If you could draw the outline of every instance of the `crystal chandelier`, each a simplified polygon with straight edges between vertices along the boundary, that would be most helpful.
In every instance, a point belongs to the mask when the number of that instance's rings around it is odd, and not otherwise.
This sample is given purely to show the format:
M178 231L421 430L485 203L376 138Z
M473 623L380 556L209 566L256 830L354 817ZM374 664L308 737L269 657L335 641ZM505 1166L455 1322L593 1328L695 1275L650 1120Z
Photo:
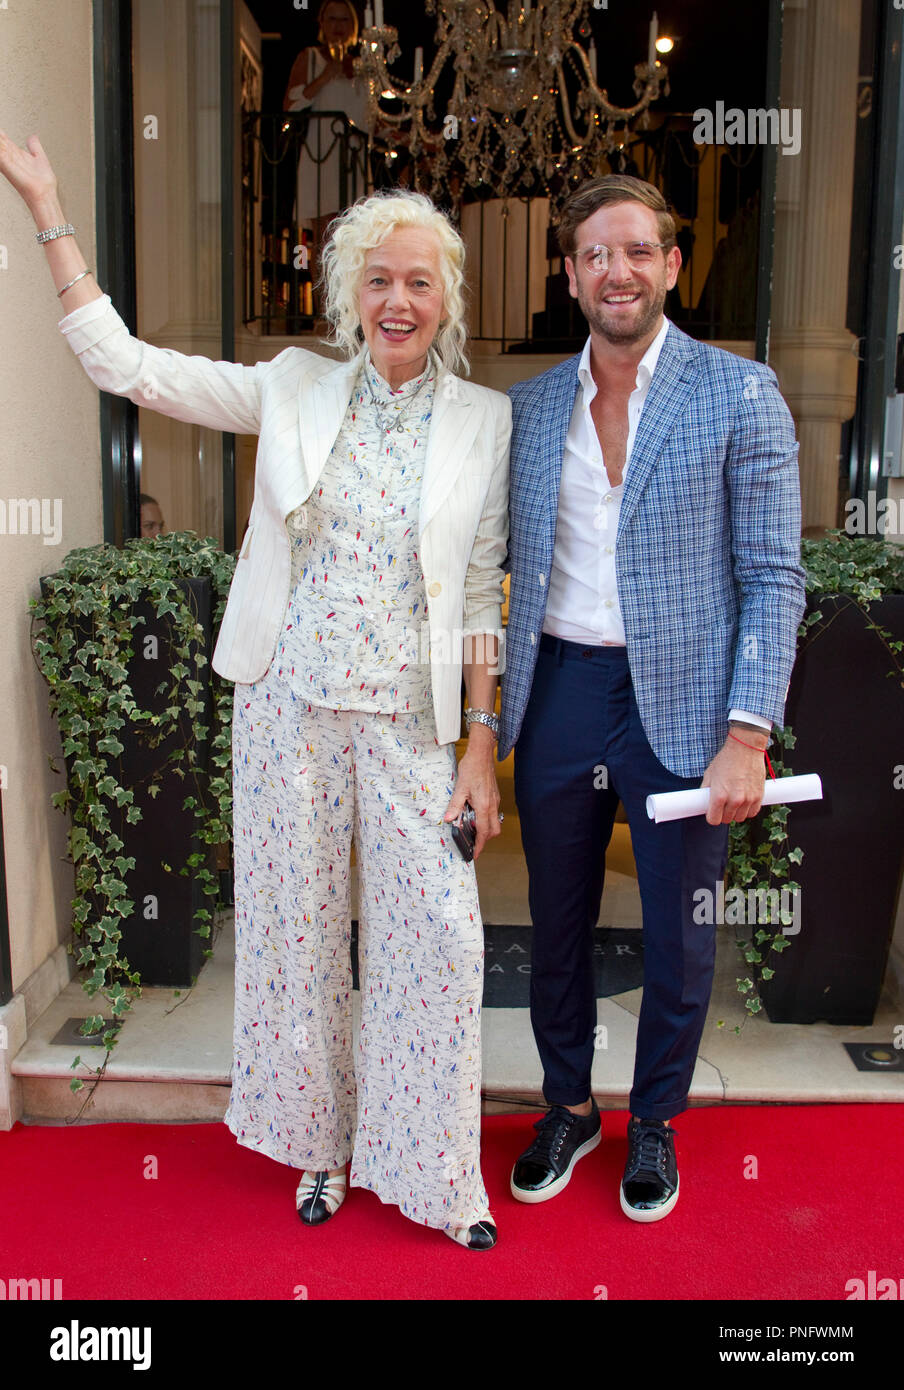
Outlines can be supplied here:
M634 106L614 106L597 81L597 52L592 40L586 49L580 40L591 38L587 0L508 0L505 14L490 0L425 0L427 13L436 15L436 54L425 76L422 49L415 49L412 82L395 79L388 70L401 56L396 28L383 24L383 0L376 0L376 12L368 3L356 71L367 87L370 131L394 132L410 153L415 185L433 196L458 197L462 185L489 187L498 196L557 192L570 183L603 172L603 158L624 149L629 132L648 123L648 108L662 90L668 95L667 71L656 59L658 28L655 12L651 21L647 60L635 65ZM451 95L438 97L437 85L451 83Z

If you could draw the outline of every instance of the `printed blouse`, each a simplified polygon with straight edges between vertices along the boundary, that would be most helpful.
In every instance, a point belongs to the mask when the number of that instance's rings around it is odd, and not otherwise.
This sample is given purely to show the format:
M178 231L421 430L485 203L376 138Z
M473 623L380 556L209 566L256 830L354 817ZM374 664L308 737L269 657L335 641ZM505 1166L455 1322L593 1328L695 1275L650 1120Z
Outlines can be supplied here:
M304 658L298 688L312 704L331 708L391 713L428 708L431 698L426 592L418 550L418 513L425 454L438 365L432 352L424 372L395 390L379 375L367 353L333 449L311 497L286 519L292 546L292 587L284 626L296 628L294 650Z

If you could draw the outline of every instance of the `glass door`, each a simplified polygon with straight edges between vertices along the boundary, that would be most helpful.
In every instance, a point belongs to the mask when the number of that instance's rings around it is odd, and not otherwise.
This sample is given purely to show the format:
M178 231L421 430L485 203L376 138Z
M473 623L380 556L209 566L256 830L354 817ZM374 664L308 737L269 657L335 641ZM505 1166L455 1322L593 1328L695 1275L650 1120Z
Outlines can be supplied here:
M132 58L137 336L159 347L216 359L223 357L223 202L221 116L221 0L132 0ZM146 407L139 407L135 453L146 533L149 520L168 531L189 529L233 545L233 537L224 535L224 437L219 431L172 420Z

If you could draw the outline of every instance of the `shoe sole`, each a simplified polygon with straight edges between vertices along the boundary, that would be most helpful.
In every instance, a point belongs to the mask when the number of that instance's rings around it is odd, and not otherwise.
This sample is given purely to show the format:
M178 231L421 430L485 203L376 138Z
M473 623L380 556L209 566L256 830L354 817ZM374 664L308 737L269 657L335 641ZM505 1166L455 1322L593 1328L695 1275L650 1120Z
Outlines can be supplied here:
M602 1138L601 1126L594 1136L576 1149L568 1168L561 1176L542 1190L535 1192L529 1192L515 1186L513 1166L510 1188L512 1194L517 1200L529 1204L537 1204L549 1200L563 1190L570 1180L575 1164L599 1145Z
M633 1207L627 1202L622 1184L620 1185L619 1194L621 1208L624 1214L634 1221L645 1223L655 1222L667 1216L673 1209L678 1199L680 1187L680 1178L676 1184L675 1191L665 1204L652 1210L639 1210Z

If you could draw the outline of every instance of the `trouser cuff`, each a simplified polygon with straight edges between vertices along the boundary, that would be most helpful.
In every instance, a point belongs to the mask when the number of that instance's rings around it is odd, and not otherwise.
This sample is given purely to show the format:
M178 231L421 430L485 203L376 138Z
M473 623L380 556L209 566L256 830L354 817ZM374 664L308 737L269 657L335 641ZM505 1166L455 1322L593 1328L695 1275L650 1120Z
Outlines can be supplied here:
M543 1093L548 1105L580 1105L591 1099L591 1088L589 1083L585 1086L547 1086L544 1082Z
M631 1096L629 1100L630 1114L639 1119L646 1119L669 1120L687 1109L687 1098L678 1101L653 1104L646 1103Z

